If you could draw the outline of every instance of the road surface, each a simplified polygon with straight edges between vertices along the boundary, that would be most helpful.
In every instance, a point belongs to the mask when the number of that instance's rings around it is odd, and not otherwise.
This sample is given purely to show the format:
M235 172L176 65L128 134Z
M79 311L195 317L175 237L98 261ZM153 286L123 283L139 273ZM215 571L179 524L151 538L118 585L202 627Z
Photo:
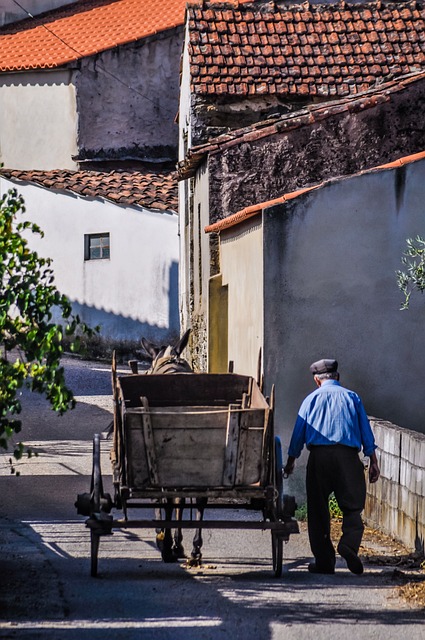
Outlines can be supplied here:
M65 363L69 382L77 398L77 408L61 418L56 416L37 395L25 395L23 440L39 450L39 456L17 466L20 477L11 476L7 456L2 457L0 465L0 638L46 640L169 640L229 639L284 640L360 638L399 639L401 634L411 640L423 638L423 613L402 603L396 595L397 579L392 568L368 567L362 577L351 575L340 558L335 576L311 576L306 569L311 558L305 531L292 537L284 549L284 572L279 580L272 575L270 532L252 531L204 531L204 565L199 569L187 569L183 563L164 565L156 548L154 531L126 529L100 541L99 578L90 578L89 533L74 507L75 496L90 489L92 435L107 429L112 417L109 367L68 358ZM106 491L111 490L108 459L109 441L102 440L102 460ZM186 549L190 551L191 532L185 531ZM242 515L236 512L228 515L238 520Z

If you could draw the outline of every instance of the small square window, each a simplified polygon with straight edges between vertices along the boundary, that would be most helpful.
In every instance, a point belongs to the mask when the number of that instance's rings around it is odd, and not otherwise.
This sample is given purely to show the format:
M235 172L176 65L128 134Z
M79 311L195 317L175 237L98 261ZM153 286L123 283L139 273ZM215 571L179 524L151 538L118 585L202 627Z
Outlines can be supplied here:
M89 260L110 259L110 237L109 233L101 233L99 234L86 234L84 237L85 244L84 249L84 260Z

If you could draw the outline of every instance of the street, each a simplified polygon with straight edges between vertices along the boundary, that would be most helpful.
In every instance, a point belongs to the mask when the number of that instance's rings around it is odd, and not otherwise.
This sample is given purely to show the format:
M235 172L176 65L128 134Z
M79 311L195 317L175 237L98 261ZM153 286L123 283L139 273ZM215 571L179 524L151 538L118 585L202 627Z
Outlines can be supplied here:
M203 565L197 569L187 568L184 562L164 564L155 543L155 532L143 529L118 531L100 541L99 578L90 578L90 545L89 532L74 506L76 495L90 489L92 435L106 430L112 419L109 366L70 358L65 361L68 381L77 399L77 409L57 418L40 396L25 394L22 439L39 451L39 456L18 464L19 477L11 475L7 455L2 455L0 471L0 638L75 640L93 639L116 640L243 639L269 640L314 638L318 640L345 637L399 639L401 632L412 640L423 637L423 611L406 606L397 596L393 569L370 566L361 577L350 574L339 557L335 576L312 575L307 572L307 564L311 559L305 527L284 546L284 573L278 580L272 573L270 531L204 530ZM109 440L102 441L102 469L106 491L112 492L109 459ZM184 530L185 549L190 554L192 533ZM227 517L238 519L241 514L230 512Z

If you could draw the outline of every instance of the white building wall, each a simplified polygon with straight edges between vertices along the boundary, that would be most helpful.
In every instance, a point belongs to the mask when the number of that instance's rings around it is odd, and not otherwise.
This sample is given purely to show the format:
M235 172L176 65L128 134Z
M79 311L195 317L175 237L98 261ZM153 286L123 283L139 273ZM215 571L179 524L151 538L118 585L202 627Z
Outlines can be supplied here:
M192 147L191 130L191 102L192 96L190 86L191 78L190 71L188 45L189 37L188 23L186 21L184 43L181 62L181 74L179 100L179 160L184 159L188 148Z
M190 220L189 216L191 180L187 179L179 182L178 188L179 202L179 225L180 245L179 290L180 311L182 328L190 326L190 308L189 304L190 290L190 253L188 248L190 244ZM187 46L188 40L188 26L186 23L184 45L182 57L182 67L180 87L180 95L178 119L179 123L178 157L179 161L184 159L190 146L191 129L190 124L190 106L191 102L190 85L189 59Z
M220 246L220 261L223 286L228 285L228 358L234 362L234 369L236 373L257 377L257 367L259 350L263 348L263 334L264 330L263 313L263 278L262 253L263 233L260 215L255 219L222 232Z
M45 234L44 239L31 235L30 246L42 256L52 258L56 287L71 299L83 320L92 324L101 324L101 335L106 338L131 340L140 339L141 335L155 339L169 333L178 334L177 293L178 243L176 214L153 212L149 210L123 207L98 199L87 199L26 184L19 184L17 188L25 200L27 219L37 223ZM109 259L84 261L84 234L101 233L110 233L111 255ZM1 193L14 185L2 178Z
M77 126L75 89L72 83L72 71L67 71L37 72L1 74L0 91L0 161L6 168L17 169L77 169L77 164L71 159L77 152Z

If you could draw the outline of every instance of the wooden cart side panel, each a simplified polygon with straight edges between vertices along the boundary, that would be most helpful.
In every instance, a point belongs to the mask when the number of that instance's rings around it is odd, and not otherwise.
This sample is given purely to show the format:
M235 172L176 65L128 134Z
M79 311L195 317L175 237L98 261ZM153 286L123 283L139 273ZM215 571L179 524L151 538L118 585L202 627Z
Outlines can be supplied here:
M247 430L246 442L243 453L241 456L241 461L238 460L237 474L235 480L236 486L248 486L261 482L262 462L262 458L263 428Z
M146 454L146 450L142 425L143 417L142 411L137 413L126 413L125 420L125 434L126 454L124 459L126 470L126 485L132 488L143 488L152 486Z
M143 420L147 416L142 409L126 411L125 418L127 479L128 486L138 489L149 486L178 487L186 486L205 487L235 486L235 473L238 472L238 484L249 485L259 482L261 472L264 411L260 410L207 412L206 413L191 411L192 407L187 407L188 411L172 413L150 412L153 442L146 448ZM228 431L229 413L237 426L238 438L240 433L239 423L243 425L245 443L243 456L238 454L239 441L233 444L233 469L228 481L223 483L226 467L226 435ZM156 480L152 475L152 452L154 452L157 475Z
M233 486L235 482L236 467L239 443L240 429L240 414L238 411L239 405L229 404L226 432L226 443L224 457L224 464L222 480L223 486Z
M237 455L235 467L235 471L234 484L239 485L243 483L244 475L246 460L246 456L248 447L248 435L249 429L247 422L248 414L244 412L240 414L239 433L239 439ZM261 451L261 444L260 449L256 448L255 451Z
M223 465L227 411L218 414L186 413L164 414L151 412L153 443L147 448L141 421L147 416L141 410L126 412L126 430L128 483L131 487L154 486L175 487L191 485L196 486L221 486L221 480ZM154 449L158 475L156 481L152 479L148 461ZM151 450L147 456L147 449Z
M263 409L270 408L256 381L252 379L251 402L250 406L252 407L265 408Z
M144 443L146 455L146 459L150 481L153 486L159 486L159 473L156 450L152 425L151 416L149 412L149 406L147 398L141 396L141 402L143 406L143 410L141 415L142 421L142 426Z
M144 396L148 398L150 406L160 406L211 405L226 406L237 401L241 401L243 394L247 392L250 381L250 377L233 374L179 374L168 376L165 383L163 375L139 375L119 376L117 383L120 387L128 408L140 406L140 397Z

